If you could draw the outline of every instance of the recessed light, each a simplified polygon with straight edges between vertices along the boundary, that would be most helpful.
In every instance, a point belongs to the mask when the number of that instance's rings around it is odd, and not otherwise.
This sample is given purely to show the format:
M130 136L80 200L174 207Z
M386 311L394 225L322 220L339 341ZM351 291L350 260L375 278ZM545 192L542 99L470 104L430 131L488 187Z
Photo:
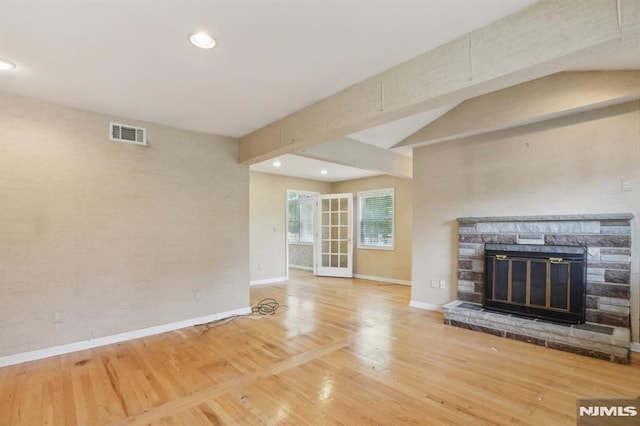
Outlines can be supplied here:
M216 45L216 41L208 34L204 32L199 32L191 35L190 40L193 45L200 48L207 49L211 49Z
M11 70L16 68L16 67L15 63L5 59L0 59L0 70Z
M319 172L324 175L328 174L328 171L325 169L323 169Z
M276 160L272 163L273 167L274 167L278 168L282 166L281 162Z

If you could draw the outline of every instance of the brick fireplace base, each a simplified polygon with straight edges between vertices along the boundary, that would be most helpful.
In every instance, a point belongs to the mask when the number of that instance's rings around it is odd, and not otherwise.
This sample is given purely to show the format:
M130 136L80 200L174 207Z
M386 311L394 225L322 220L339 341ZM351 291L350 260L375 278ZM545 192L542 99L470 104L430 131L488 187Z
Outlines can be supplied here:
M630 360L630 334L628 328L607 326L590 323L575 325L566 325L530 319L483 309L481 305L457 300L443 306L444 315L446 324L508 338L573 353L624 364L628 364Z

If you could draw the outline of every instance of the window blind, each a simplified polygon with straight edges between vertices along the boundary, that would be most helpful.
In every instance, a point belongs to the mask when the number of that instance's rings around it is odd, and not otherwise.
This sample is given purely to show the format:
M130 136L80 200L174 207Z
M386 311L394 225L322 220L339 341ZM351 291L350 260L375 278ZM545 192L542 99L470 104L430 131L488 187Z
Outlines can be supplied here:
M367 191L358 193L359 203L359 246L364 247L393 248L394 232L394 193L393 189L384 189L386 190Z

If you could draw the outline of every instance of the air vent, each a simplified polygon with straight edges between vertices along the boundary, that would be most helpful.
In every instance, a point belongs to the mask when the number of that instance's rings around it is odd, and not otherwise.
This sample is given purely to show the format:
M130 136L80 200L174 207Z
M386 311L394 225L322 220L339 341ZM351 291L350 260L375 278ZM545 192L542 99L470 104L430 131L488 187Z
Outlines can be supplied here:
M139 127L110 122L109 139L113 141L147 146L146 135L146 129Z

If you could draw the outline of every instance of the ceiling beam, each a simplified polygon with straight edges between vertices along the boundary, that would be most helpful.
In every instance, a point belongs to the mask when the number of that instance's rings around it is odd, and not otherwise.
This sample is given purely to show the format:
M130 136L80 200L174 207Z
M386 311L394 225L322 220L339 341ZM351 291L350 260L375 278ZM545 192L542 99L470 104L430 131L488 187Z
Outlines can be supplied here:
M240 139L239 148L239 161L244 164L252 164L351 133L449 104L458 103L467 99L564 70L575 61L594 55L623 51L636 46L640 37L640 3L636 0L602 1L580 0L568 1L542 0L525 9L414 58L294 113Z
M398 177L408 178L412 178L412 158L345 137L331 140L309 147L304 148L294 154L297 155L343 165L382 173Z
M586 71L584 72L563 72L480 96L467 100L439 118L398 143L394 147L414 147L477 135L566 116L581 112L640 99L640 71Z

